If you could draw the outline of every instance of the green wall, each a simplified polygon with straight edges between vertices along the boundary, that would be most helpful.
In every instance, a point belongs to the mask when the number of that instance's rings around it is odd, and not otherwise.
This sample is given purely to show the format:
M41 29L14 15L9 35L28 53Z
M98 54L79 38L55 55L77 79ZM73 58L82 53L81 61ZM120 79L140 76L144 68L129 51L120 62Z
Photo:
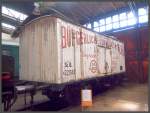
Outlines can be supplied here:
M10 52L11 56L13 56L15 60L15 76L14 74L15 78L18 78L19 76L19 46L11 45L2 45L2 50L5 50Z

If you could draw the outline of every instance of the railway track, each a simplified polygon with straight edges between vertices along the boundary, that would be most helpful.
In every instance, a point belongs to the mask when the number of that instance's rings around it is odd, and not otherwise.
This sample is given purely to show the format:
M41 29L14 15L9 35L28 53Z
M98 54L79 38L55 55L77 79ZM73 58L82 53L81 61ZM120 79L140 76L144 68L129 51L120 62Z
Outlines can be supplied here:
M24 108L17 110L15 111L57 111L61 110L70 106L71 105L66 104L68 103L66 102L62 99L61 99L57 101L47 101L40 103L36 103L32 106L28 106Z

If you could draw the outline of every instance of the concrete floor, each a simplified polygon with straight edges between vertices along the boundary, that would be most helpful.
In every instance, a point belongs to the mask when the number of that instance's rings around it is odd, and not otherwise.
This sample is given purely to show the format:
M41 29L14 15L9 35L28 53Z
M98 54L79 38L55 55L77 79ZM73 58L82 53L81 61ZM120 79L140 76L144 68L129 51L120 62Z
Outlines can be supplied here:
M70 106L61 110L62 111L148 111L148 84L127 84L129 85L122 86L118 86L112 89L110 89L93 97L93 106L89 108L82 108L78 105L79 106ZM24 95L20 95L18 98L16 103L12 106L11 111L14 111L20 108L24 107ZM34 103L43 103L49 100L47 97L42 95L41 92L40 92L35 95ZM27 106L30 105L30 96L27 96Z
M98 95L98 96L93 97L93 106L88 108L82 108L79 106L70 107L62 110L63 111L148 111L148 85L146 84L129 84L125 86L120 86L116 87L113 89L107 91L103 93Z

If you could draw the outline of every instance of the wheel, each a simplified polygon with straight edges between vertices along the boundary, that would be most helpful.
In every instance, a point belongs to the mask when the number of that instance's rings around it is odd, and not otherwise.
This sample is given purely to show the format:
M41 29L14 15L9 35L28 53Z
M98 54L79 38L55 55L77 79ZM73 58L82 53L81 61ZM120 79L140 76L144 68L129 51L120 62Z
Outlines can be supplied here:
M61 97L62 93L60 92L52 92L49 94L47 94L47 98L48 97L50 101L52 101L56 102L61 100L62 99L62 95Z

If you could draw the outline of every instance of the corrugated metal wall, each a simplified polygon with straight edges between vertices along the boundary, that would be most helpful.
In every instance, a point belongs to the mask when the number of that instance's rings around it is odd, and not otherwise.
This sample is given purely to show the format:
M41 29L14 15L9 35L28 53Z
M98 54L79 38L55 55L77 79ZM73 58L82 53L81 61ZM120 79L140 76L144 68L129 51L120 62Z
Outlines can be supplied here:
M134 29L126 30L127 31L117 32L110 35L113 35L124 42L125 44L126 60L126 73L130 81L139 82L147 82L148 80L148 37L148 27L142 27L138 29L139 40L136 33L138 32ZM140 47L139 51L138 48L138 47ZM138 70L141 69L141 72ZM141 47L139 46L140 44L141 46Z

